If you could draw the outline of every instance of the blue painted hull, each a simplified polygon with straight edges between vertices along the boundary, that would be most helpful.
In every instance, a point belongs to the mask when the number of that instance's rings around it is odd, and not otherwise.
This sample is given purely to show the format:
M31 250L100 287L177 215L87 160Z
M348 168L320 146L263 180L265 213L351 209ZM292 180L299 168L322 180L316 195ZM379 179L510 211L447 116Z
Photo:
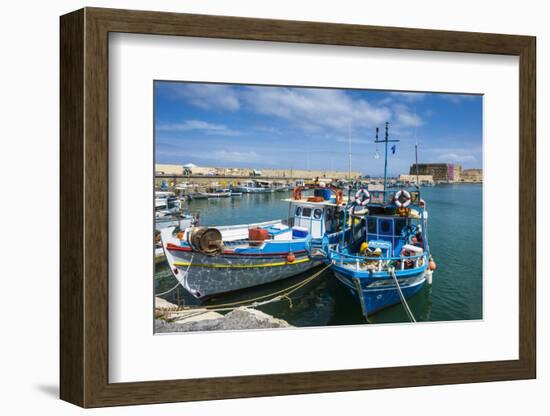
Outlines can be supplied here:
M389 276L382 278L364 278L355 276L348 270L335 267L334 272L339 281L346 286L359 302L365 316L371 315L385 308L401 303L399 293L393 279ZM412 273L403 274L398 272L397 277L405 299L409 299L418 293L423 287L426 282L426 278L424 276L425 268L421 268Z

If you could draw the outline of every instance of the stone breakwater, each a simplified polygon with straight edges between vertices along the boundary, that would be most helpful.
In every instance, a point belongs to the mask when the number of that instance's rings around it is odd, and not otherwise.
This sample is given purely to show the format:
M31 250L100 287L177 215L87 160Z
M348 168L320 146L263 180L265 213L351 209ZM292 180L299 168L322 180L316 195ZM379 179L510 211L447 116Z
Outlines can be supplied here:
M155 333L162 333L184 332L205 331L219 331L253 329L280 328L291 327L286 321L274 317L258 310L245 307L239 307L224 315L216 312L205 309L177 310L177 307L162 299L156 297L156 306Z

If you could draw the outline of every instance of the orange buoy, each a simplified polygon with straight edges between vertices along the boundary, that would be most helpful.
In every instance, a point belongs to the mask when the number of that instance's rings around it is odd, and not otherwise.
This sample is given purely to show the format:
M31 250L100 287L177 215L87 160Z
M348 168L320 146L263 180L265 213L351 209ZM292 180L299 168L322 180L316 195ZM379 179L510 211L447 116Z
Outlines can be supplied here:
M287 258L287 262L291 263L295 261L296 259L295 255L293 254L295 253L290 252L289 254L288 252Z
M298 200L302 199L302 191L300 187L296 187L293 191L293 198L294 200Z
M429 270L431 271L435 271L437 267L435 261L431 260L429 262Z
M180 241L183 240L184 236L184 233L181 231L180 230L177 234L177 237Z

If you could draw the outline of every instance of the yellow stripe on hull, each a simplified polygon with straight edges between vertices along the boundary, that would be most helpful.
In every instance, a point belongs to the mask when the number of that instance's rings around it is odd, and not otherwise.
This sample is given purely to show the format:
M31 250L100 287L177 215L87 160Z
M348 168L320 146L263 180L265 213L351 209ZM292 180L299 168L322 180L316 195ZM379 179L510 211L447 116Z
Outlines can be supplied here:
M218 268L256 268L275 267L279 267L289 265L299 264L311 261L308 257L304 259L296 260L293 262L281 262L273 263L257 264L249 265L217 264L203 264L184 262L176 262L172 263L176 266L187 267L195 267Z

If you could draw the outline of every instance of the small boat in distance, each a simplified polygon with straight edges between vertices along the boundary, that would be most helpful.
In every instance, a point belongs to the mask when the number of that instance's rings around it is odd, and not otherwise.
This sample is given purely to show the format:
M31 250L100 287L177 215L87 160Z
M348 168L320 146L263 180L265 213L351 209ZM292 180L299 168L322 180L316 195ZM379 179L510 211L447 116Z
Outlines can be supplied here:
M197 225L199 218L198 213L196 214L180 213L182 212L175 213L167 211L161 210L155 212L155 230L159 231L165 228L173 227L177 227L182 229Z
M218 189L220 190L216 190L209 192L196 192L188 195L188 198L192 200L195 199L210 199L227 198L232 196L232 194L231 190L227 189Z
M280 181L276 181L274 182L273 183L273 188L275 192L288 192L289 190L289 186L286 182Z
M163 210L172 213L176 213L180 211L182 207L181 202L176 196L174 192L168 191L155 191L155 210L158 211Z
M237 192L248 193L268 193L273 191L269 188L265 186L261 186L258 182L253 180L248 180L250 181L239 182L234 188Z

